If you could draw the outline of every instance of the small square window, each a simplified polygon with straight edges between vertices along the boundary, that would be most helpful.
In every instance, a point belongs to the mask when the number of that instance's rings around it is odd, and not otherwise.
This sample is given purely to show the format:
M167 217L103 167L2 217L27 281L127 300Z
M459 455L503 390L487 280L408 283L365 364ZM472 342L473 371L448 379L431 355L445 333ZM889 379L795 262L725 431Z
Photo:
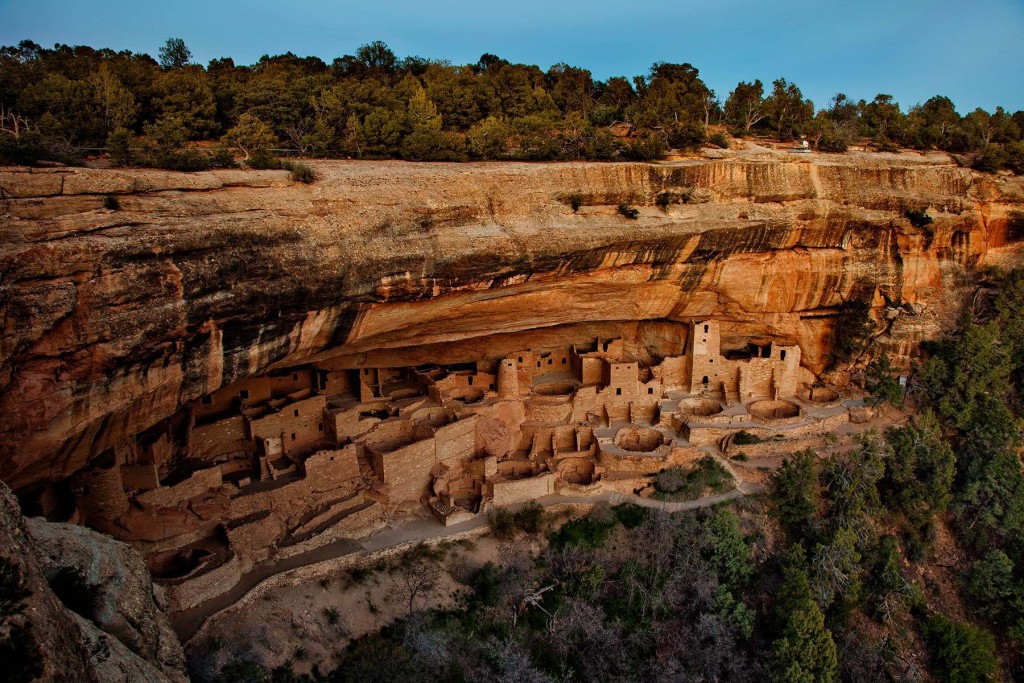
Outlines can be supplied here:
M520 356L518 359L518 362L521 363L523 362L523 357Z
M239 392L239 397L243 399L248 399L249 397L249 391L246 389L244 389Z
M294 409L293 412L295 417L298 417L299 415L299 411L298 409Z
M548 358L548 364L551 365L553 364L553 359Z
M648 393L649 395L653 395L653 388L649 387L648 389Z
M704 333L708 333L709 331L709 325L705 324L704 327Z
M567 364L567 359L562 357L561 362L563 365Z
M296 433L291 433L291 440L294 441L296 440Z
M616 395L621 395L622 393L622 389L620 388L616 388Z

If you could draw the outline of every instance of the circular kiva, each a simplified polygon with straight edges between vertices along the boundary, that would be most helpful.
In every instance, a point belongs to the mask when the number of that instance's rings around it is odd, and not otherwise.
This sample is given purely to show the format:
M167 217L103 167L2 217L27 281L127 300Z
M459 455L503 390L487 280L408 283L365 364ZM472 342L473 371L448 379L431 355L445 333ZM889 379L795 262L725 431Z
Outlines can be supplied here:
M615 435L614 442L615 446L624 451L643 453L656 451L663 443L664 438L661 432L649 427L624 427Z
M781 400L761 400L751 403L748 407L748 412L752 415L765 420L779 420L796 417L800 415L800 409L798 405L789 401Z
M721 404L717 401L710 398L693 397L679 400L679 410L683 415L687 415L703 417L714 415L720 413L723 409Z

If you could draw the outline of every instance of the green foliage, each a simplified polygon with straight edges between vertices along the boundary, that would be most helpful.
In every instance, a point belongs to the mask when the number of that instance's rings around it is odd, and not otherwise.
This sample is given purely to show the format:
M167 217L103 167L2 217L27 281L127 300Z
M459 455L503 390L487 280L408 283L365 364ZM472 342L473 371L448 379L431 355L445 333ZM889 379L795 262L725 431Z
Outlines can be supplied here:
M809 577L803 567L804 562L802 552L794 552L789 559L784 582L778 592L775 605L776 637L771 644L771 655L769 665L770 680L788 683L805 683L830 682L838 679L838 656L831 632L826 628L823 614L812 596Z
M716 512L705 525L701 544L705 549L705 557L715 571L719 581L732 591L738 593L746 587L752 575L753 568L750 561L752 548L740 527L739 518L731 510L723 509Z
M296 182L307 184L313 183L316 179L316 175L311 167L300 162L282 161L281 166L283 169L288 170L290 179Z
M646 508L630 503L625 503L614 506L613 511L618 522L628 529L633 529L638 527L648 518L649 512Z
M623 202L618 205L618 210L619 214L628 219L634 220L639 217L639 210L630 206L627 202Z
M931 411L926 410L906 426L889 428L884 435L892 451L887 463L884 486L891 501L895 501L913 527L920 529L931 522L934 517L943 513L951 500L956 458L950 446L944 439L937 419Z
M443 131L439 128L426 127L415 130L403 138L401 145L401 154L404 159L415 161L464 161L467 157L464 137L458 133Z
M492 532L495 537L499 539L506 540L512 538L516 535L517 528L514 516L509 510L502 508L497 508L490 513L489 520Z
M549 534L549 541L556 548L570 546L592 549L601 547L605 542L610 532L619 522L613 514L603 514L597 509L586 517L568 521L559 528Z
M893 536L884 536L874 550L871 558L869 575L870 605L874 615L884 622L891 622L899 615L903 614L908 606L919 602L919 595L916 589L903 575L901 568L901 560L898 541Z
M883 353L868 364L865 374L867 391L872 395L874 405L884 402L888 402L896 407L902 403L904 394L903 388L900 384L888 354Z
M277 141L273 132L268 125L255 116L247 112L241 116L235 126L226 133L221 140L228 146L239 149L243 152L245 161L249 161L255 153L259 152L269 155L269 150Z
M514 515L514 522L518 529L526 533L537 533L543 529L545 514L542 506L533 501L527 503L518 511Z
M826 534L845 528L857 529L861 534L870 527L870 520L878 514L881 508L878 486L885 472L885 463L889 458L888 444L873 431L858 437L855 442L856 448L843 456L835 456L826 460L821 475L822 486L828 491L826 512L824 518Z
M965 582L966 591L975 612L984 618L1001 625L1009 627L1012 637L1019 639L1024 633L1024 586L1016 578L1016 568L1014 562L1001 550L993 549L974 562Z
M666 468L656 476L654 482L657 498L667 500L694 500L710 489L714 493L723 493L733 488L734 482L728 472L712 457L706 456L697 462L695 467L685 470L679 467Z
M570 205L573 213L577 213L583 204L583 199L581 195L577 194L572 194L569 199Z
M125 128L121 127L111 132L106 139L106 144L111 162L116 165L121 166L132 164L135 160L135 154L132 148L136 141L133 133Z
M120 203L118 199L115 195L105 195L103 202L103 206L104 208L112 211L116 211L121 209Z
M734 444L739 446L756 444L761 443L763 439L745 430L741 430L735 434L733 441Z
M281 160L272 154L269 149L261 148L254 151L248 158L246 162L249 167L255 170L277 170L282 168L282 164Z
M188 63L192 56L184 41L180 38L169 38L164 45L159 50L160 64L166 69L183 67Z
M340 616L339 612L336 608L332 607L325 607L323 610L324 615L329 625L335 625L338 623Z
M47 149L43 137L35 131L25 131L18 137L0 133L0 164L33 165L39 160L48 158Z
M816 149L820 151L832 153L843 153L847 151L848 147L848 141L846 136L840 133L830 131L822 135Z
M723 132L719 131L708 137L708 142L722 149L729 149L730 145L729 137Z
M743 134L770 132L782 141L805 133L820 151L843 151L853 139L867 135L882 149L909 146L963 154L979 171L1024 171L1021 115L977 110L961 118L948 98L936 96L904 113L890 95L879 94L871 101L854 102L841 93L817 113L796 84L777 78L768 91L762 81L740 82L722 105L692 65L658 62L645 75L596 81L586 69L558 63L545 72L533 65L514 64L490 54L475 64L457 65L414 57L400 58L380 40L326 63L319 58L264 54L255 64L237 65L230 59L213 59L206 67L191 63L192 56L182 39L172 38L158 51L159 62L146 54L63 45L48 50L28 41L4 48L0 60L0 100L5 112L17 112L45 142L40 148L22 133L17 139L0 138L0 159L71 159L77 145L99 146L119 127L136 134L164 116L182 120L187 140L213 140L236 127L244 115L259 118L276 138L302 155L410 159L574 159L647 161L662 158L668 146L687 150L703 143L709 124L726 122ZM618 121L634 126L630 136L621 139L609 128ZM707 142L725 148L729 140L720 134ZM150 164L152 157L141 154L137 162Z
M936 615L927 619L923 625L922 632L932 658L931 669L937 680L952 683L981 683L991 680L997 668L997 664L994 653L994 640L990 634L972 625L954 622L943 616Z
M675 124L668 128L668 143L671 148L682 150L694 150L699 148L706 140L706 129L702 122L694 121Z
M870 306L866 301L858 300L851 300L843 303L838 310L832 340L831 353L832 363L844 363L849 362L856 358L866 346L868 340L874 329L874 325L870 313Z
M478 570L474 574L471 580L471 584L474 590L475 595L485 606L492 606L497 603L499 596L499 585L500 571L496 565L492 562L488 561Z
M821 505L821 494L817 471L817 455L813 450L807 449L794 454L782 462L781 466L772 477L769 483L775 513L791 538L800 539L810 532L813 526L813 520Z

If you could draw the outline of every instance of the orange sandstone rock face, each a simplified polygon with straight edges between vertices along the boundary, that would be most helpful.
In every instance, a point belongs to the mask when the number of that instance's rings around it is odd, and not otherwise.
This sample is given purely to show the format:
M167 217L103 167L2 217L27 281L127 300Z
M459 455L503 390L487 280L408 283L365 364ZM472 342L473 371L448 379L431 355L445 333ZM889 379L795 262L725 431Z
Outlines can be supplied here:
M216 388L265 371L314 362L350 367L388 367L500 357L516 349L564 345L606 336L631 340L630 348L670 356L671 324L713 318L722 322L722 340L760 338L800 346L803 366L815 374L825 370L836 307L849 298L868 299L884 333L877 343L905 358L917 342L953 322L978 266L1019 262L1024 242L1024 184L1020 179L978 175L939 155L788 156L735 153L720 159L663 164L412 164L397 162L314 162L320 181L310 186L290 183L283 172L224 171L189 174L144 170L0 170L0 478L19 490L62 479ZM934 223L915 229L902 214L907 208L927 209ZM660 210L654 199L665 190L691 199ZM639 220L626 220L615 207L625 200L640 209ZM105 194L118 194L122 210L102 209ZM569 207L574 194L583 200L577 213Z

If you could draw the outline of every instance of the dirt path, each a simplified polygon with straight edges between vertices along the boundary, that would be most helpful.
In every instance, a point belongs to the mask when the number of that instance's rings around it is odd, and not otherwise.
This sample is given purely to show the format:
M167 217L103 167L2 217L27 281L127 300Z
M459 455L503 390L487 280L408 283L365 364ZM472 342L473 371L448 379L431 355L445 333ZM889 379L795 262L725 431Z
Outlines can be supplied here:
M421 519L393 528L389 528L358 541L343 539L279 561L262 564L247 573L228 591L193 608L169 614L175 632L183 644L188 642L209 618L239 601L258 584L278 574L300 567L357 554L367 555L405 544L457 535L489 524L487 515L479 515L473 519L447 527L433 519ZM643 507L673 512L709 507L761 491L761 485L737 481L738 487L728 492L691 501L675 502L655 500L617 492L607 492L589 496L550 495L535 500L544 507L567 504L630 503ZM520 506L509 506L514 512Z

